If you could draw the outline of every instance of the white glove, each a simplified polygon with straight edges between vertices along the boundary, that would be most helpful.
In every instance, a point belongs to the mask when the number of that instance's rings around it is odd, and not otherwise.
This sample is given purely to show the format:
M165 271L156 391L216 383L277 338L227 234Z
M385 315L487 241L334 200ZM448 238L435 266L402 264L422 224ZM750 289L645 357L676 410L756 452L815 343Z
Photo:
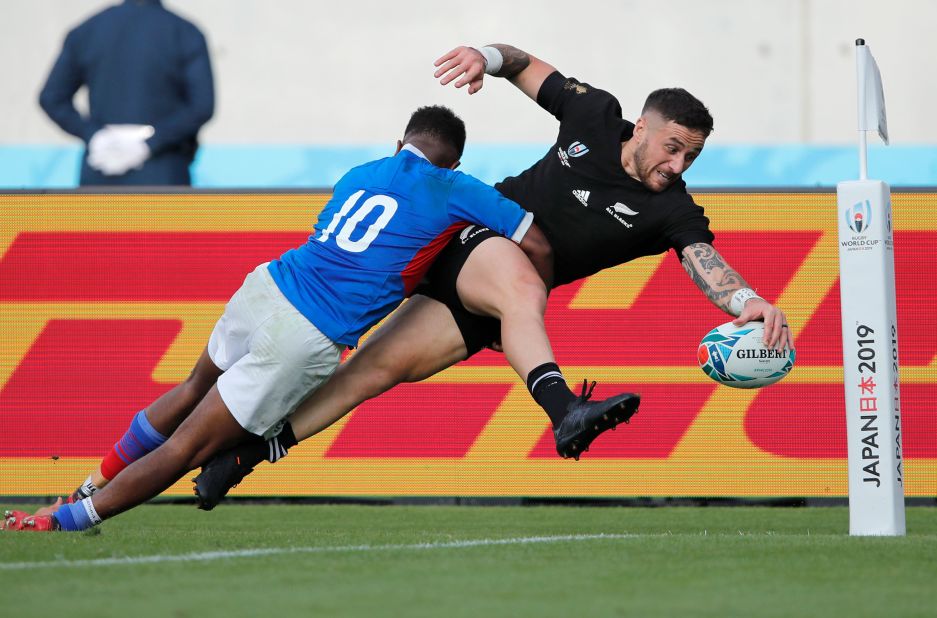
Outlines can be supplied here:
M147 125L107 125L92 136L88 148L88 162L91 167L108 176L122 175L133 169L139 169L150 156L150 150L145 140L154 134L154 127Z

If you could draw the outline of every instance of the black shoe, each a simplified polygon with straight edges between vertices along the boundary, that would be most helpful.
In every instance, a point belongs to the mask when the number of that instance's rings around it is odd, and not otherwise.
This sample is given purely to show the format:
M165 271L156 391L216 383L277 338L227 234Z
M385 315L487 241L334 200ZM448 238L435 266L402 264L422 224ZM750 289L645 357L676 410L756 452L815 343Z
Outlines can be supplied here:
M627 423L636 412L640 403L639 394L624 393L602 401L588 402L596 383L593 381L587 392L587 381L584 381L581 395L568 405L568 414L554 431L557 453L564 458L573 458L578 460L581 454L586 451L597 436L609 429L613 429L622 422Z
M229 490L241 482L245 476L251 472L259 461L251 464L239 456L237 446L217 455L207 462L202 468L201 473L192 479L195 485L194 492L197 497L198 508L203 510L210 511L222 500Z

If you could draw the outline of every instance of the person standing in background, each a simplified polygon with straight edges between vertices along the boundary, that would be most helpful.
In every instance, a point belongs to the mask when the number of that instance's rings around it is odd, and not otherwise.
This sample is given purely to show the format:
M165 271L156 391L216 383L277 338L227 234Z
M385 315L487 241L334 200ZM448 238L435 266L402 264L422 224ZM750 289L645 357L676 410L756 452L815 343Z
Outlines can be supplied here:
M82 139L86 146L81 169L80 185L191 185L190 166L196 153L198 131L214 114L214 93L212 71L205 37L195 25L165 9L159 0L126 0L94 15L68 33L39 97L39 104L51 119L66 132ZM88 87L89 115L83 117L74 106L73 97L82 86Z

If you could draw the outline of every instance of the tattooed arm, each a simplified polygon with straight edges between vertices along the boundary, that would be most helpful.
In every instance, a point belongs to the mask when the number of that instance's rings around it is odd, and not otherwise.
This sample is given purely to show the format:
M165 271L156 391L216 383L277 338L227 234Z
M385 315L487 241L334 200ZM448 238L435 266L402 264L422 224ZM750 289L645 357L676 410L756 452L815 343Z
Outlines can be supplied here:
M730 307L731 298L738 290L749 287L742 277L726 263L725 259L718 253L712 245L705 243L696 243L686 247L683 251L682 262L684 268L690 276L696 286L720 309L731 314Z
M730 315L734 315L731 309L732 298L739 290L750 287L738 272L733 269L711 244L705 243L695 243L684 248L682 255L682 265L695 284L707 297L715 305ZM763 320L765 324L765 343L771 347L781 348L786 347L793 349L793 335L783 312L760 297L754 297L745 302L740 315L733 322L739 324L754 320Z
M535 102L540 88L546 78L552 73L556 71L554 67L512 46L503 44L492 44L502 55L502 67L493 75L507 79ZM486 65L486 59L476 48L461 46L444 55L435 62L437 69L435 77L440 79L440 84L445 85L455 80L455 87L460 88L468 84L468 94L473 94L482 88Z

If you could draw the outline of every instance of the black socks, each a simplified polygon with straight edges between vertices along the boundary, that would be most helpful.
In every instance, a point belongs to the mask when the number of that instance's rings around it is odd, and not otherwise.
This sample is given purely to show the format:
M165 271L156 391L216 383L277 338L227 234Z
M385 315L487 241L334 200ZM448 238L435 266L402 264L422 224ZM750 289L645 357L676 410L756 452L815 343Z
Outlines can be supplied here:
M569 404L577 398L568 387L564 378L557 364L552 362L542 364L531 371L527 378L527 386L534 400L546 411L554 427L558 426L567 414Z

